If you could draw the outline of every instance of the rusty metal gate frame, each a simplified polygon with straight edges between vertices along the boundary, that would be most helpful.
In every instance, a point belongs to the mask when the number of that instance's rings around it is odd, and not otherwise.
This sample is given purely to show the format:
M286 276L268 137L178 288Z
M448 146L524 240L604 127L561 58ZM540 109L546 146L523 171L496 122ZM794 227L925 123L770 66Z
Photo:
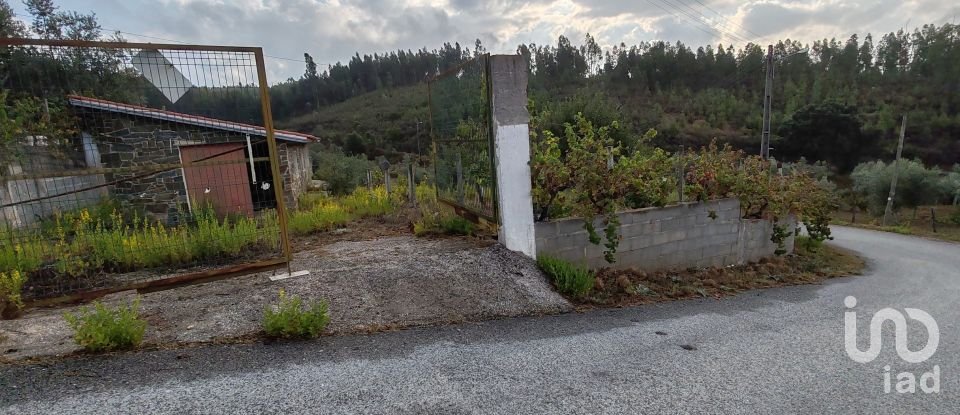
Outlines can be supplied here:
M433 83L448 77L454 76L463 69L482 59L483 63L483 69L484 86L486 90L485 103L488 109L486 116L488 153L491 176L492 204L493 210L492 215L464 205L455 201L441 197L439 186L436 186L436 195L438 201L451 207L456 214L478 224L482 221L489 223L495 226L499 226L499 206L495 149L492 100L493 99L490 54L486 53L470 59L437 74L427 80L428 105L434 169L435 181L438 173L438 142L454 142L459 140L438 140L434 122L434 108L432 96Z
M292 253L287 224L283 177L281 173L266 74L263 50L259 47L183 44L141 43L101 41L61 40L9 38L0 38L0 47L19 46L35 46L81 48L169 50L205 52L232 52L253 54L255 61L263 121L269 157L255 159L264 161L269 160L274 181L274 193L280 231L281 256L269 259L211 270L184 274L112 287L78 292L56 297L38 299L27 303L26 307L37 307L68 303L89 301L112 293L134 290L143 293L159 291L283 268L289 269ZM20 175L31 178L52 177L62 177L66 175L89 174L133 170L142 171L141 175L151 175L178 168L216 165L226 163L221 161L201 161L192 163L182 163L174 165L156 165L152 168L101 168Z

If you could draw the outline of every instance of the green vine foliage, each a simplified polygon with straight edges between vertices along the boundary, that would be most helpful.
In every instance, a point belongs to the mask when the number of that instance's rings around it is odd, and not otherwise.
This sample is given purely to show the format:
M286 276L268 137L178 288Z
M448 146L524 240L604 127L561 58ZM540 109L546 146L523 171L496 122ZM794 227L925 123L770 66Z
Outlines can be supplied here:
M771 241L778 245L776 249L775 248L774 255L781 256L787 253L785 242L788 237L791 236L791 232L787 230L787 226L779 224L774 224L772 233L771 237Z
M537 128L537 116L533 119L531 132L533 195L538 220L569 216L583 218L590 243L604 246L604 256L608 263L615 262L620 240L618 212L623 210L666 205L676 195L678 171L684 178L684 193L699 202L735 197L740 200L743 218L766 219L778 224L794 218L803 222L813 240L828 240L830 213L836 209L837 201L830 183L824 179L819 181L806 169L797 168L779 172L769 161L712 143L698 151L673 156L660 149L647 149L643 144L657 134L651 130L639 140L636 151L628 152L612 138L610 132L619 128L617 121L605 126L597 126L581 114L577 114L574 123L566 123L563 137L557 137L550 131ZM781 225L776 225L774 238L781 250L785 252L784 243L791 232Z
M55 103L44 103L40 98L32 97L12 98L8 90L1 90L0 95L0 165L4 166L11 161L16 160L20 153L20 144L28 137L44 137L50 146L50 151L55 151L62 146L71 146L70 141L78 132L75 126L75 119L63 106Z
M599 127L578 112L573 123L565 124L563 137L557 137L549 130L537 128L537 117L532 121L531 138L533 153L531 160L534 202L538 220L546 220L551 217L574 216L582 218L591 243L604 245L604 259L613 264L620 240L618 210L664 205L675 185L670 178L672 167L669 154L662 150L634 151L628 155L613 133L620 129L617 121ZM656 136L656 130L649 130L634 145L639 148ZM598 230L593 221L600 221L602 234Z
M809 170L796 168L781 172L775 170L773 164L757 156L747 156L726 146L721 148L714 143L695 154L688 156L684 162L688 167L686 171L686 192L695 196L697 200L703 201L734 197L740 200L743 218L765 219L777 222L793 217L803 222L812 238L820 241L830 239L829 227L830 215L840 205L834 191L834 185L825 179L817 180Z

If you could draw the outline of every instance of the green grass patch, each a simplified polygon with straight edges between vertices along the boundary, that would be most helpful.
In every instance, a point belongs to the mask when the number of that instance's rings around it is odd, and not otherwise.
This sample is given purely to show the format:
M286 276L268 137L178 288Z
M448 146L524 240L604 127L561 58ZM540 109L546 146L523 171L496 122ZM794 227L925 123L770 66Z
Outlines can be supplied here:
M316 204L312 209L304 211L298 211L291 215L288 225L291 231L295 234L302 235L320 231L328 231L353 220L354 216L345 210L343 206L334 203Z
M383 186L372 188L358 187L351 194L344 196L333 197L318 193L308 193L300 197L298 210L291 213L288 225L293 234L304 235L316 232L328 231L357 219L369 217L382 217L395 213L402 204L402 195L397 189L389 195Z
M185 214L187 223L173 228L135 215L129 221L123 212L115 211L106 219L86 208L53 217L53 225L43 225L38 229L8 230L0 232L0 269L16 270L28 276L42 268L49 267L61 276L76 277L102 271L124 272L148 268L179 266L207 259L237 256L249 250L276 250L279 245L279 227L275 211L265 211L256 218L241 216L220 219L210 206L197 208L193 214Z
M282 289L279 293L279 301L277 305L268 307L264 310L263 323L264 331L269 338L315 338L320 334L329 322L328 307L326 301L315 301L305 306L302 300L296 296L288 296Z
M110 308L96 301L91 308L85 307L77 314L66 313L64 317L69 325L74 331L74 339L76 343L87 351L98 352L133 349L139 346L142 342L147 325L146 321L139 317L139 297L127 306L120 305L115 308Z
M547 255L539 254L537 260L537 265L549 278L560 293L576 297L582 297L589 293L593 288L595 281L594 273L585 267L578 266L557 258Z
M443 233L450 235L463 235L467 236L475 234L476 226L470 221L459 216L450 216L452 217L442 218L440 222L440 228Z

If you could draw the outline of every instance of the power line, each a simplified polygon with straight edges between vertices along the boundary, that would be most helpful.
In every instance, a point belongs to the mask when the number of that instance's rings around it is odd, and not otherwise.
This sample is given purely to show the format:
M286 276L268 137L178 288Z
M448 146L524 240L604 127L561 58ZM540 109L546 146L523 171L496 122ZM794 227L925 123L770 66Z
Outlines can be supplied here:
M762 38L762 36L744 27L739 24L733 22L725 17L720 13L714 9L699 0L693 0L708 10L712 12L725 21L752 35L756 39Z
M746 37L741 35L735 31L723 28L719 25L715 26L711 23L710 18L704 15L687 4L682 2L682 0L676 0L679 5L673 3L672 0L661 0L669 3L676 9L688 15L719 32L727 34L741 42L750 43L750 40ZM684 11L681 7L688 9Z
M674 17L675 19L680 20L680 17L674 13L668 10L659 4L654 2L653 0L647 0L647 2L656 7L660 9L666 13ZM694 26L694 28L699 30L705 33L710 36L718 36L717 31L711 32L699 26Z
M708 33L714 36L726 37L727 39L742 43L750 43L747 39L734 33L719 29L702 20L695 15L681 8L669 0L659 0L659 1L683 15L688 20L715 33ZM675 17L680 17L675 13L667 10L661 7L661 8Z
M712 19L690 5L685 3L681 0L675 0L696 15L699 19L712 26L716 26L717 30L734 35L743 42L750 43L756 43L756 40L751 40L748 36L741 34L741 32L735 29L727 27L721 23L713 23L715 19Z

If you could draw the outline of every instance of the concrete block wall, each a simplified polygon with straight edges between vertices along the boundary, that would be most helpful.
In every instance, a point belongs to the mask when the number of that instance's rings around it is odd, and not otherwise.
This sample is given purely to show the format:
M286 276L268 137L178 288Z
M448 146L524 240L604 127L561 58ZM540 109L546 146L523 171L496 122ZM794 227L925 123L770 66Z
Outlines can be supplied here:
M698 203L687 203L660 208L649 208L619 212L621 241L616 254L616 263L608 264L603 257L604 246L590 244L582 219L576 218L547 222L536 223L536 236L537 252L550 255L594 268L606 267L623 268L634 267L647 270L694 267L719 267L742 263L773 255L776 245L771 242L772 224L767 220L741 220L740 204L737 198ZM793 251L792 236L787 243L788 250ZM601 231L603 225L597 219L596 228Z

